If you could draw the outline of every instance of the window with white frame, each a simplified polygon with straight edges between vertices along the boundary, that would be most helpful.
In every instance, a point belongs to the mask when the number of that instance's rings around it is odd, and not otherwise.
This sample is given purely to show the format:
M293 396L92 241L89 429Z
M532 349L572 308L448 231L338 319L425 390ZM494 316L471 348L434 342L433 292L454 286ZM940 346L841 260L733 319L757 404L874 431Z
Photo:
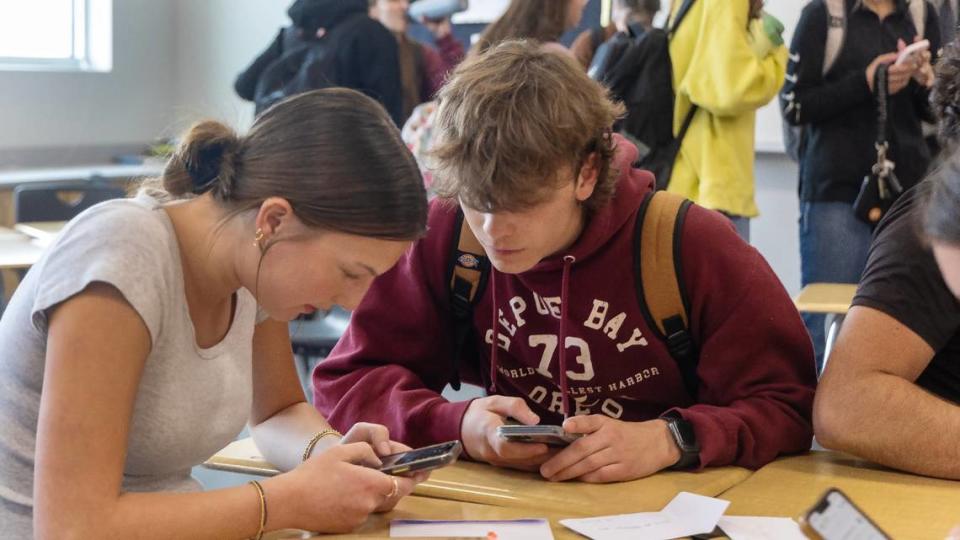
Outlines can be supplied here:
M0 0L0 69L7 70L96 71L110 71L112 62L112 0Z

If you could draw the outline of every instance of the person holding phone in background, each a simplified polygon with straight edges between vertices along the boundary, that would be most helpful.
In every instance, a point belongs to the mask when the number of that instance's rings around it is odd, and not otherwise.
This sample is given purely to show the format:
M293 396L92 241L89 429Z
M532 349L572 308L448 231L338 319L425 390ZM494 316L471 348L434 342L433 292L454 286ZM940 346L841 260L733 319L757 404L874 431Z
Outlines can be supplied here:
M929 52L896 65L899 52L916 41L929 40L931 53L940 50L939 27L936 12L928 4L923 16L909 6L917 0L868 0L846 3L844 39L833 60L827 57L829 11L826 0L813 0L804 8L793 38L790 63L783 92L784 117L789 124L803 127L803 145L799 167L801 280L803 286L813 283L858 283L865 266L874 227L856 217L853 208L863 182L877 160L878 109L874 79L879 65L889 63L887 113L888 158L895 163L895 175L905 191L919 183L932 159L922 131L923 118L930 118L929 91L934 79ZM804 318L814 343L818 369L822 369L825 344L825 316L805 313ZM925 28L923 37L917 36L917 27Z
M417 242L394 269L375 281L337 347L313 372L314 402L334 426L346 426L361 418L384 423L399 441L415 446L460 439L468 457L500 466L540 472L545 479L609 482L640 478L669 467L692 469L729 464L758 468L784 453L807 451L811 441L810 409L815 381L810 344L790 297L759 253L742 241L723 215L690 205L677 237L682 272L666 269L689 297L689 336L699 352L694 373L684 371L639 305L634 268L636 228L641 207L654 190L652 174L632 168L637 148L609 131L622 110L572 57L543 49L538 42L508 41L464 61L440 93L434 163L439 198L431 203L428 237ZM451 273L456 267L477 268L477 257L454 253L464 234L473 234L490 262L486 282L466 322L466 339L459 355L455 352L458 329L451 292ZM525 425L548 424L580 437L564 448L506 441L497 432L511 418ZM452 378L484 386L490 395L468 402L450 403L439 394Z

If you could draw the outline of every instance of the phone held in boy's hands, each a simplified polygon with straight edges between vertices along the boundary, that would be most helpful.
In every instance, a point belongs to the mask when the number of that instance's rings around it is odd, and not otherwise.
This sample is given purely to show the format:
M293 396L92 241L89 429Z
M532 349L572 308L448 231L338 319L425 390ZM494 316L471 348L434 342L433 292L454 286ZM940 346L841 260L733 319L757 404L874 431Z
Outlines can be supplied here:
M379 470L386 474L398 476L407 476L415 472L431 470L446 466L455 462L462 451L461 443L457 440L421 448L381 457L382 464Z
M532 426L526 425L507 424L497 427L497 433L499 437L510 442L527 443L540 443L556 447L563 447L567 446L582 436L582 434L570 434L565 432L562 427L554 425L536 425Z
M827 491L823 496L810 510L800 517L800 527L804 534L812 540L890 540L890 538L844 494L836 488Z

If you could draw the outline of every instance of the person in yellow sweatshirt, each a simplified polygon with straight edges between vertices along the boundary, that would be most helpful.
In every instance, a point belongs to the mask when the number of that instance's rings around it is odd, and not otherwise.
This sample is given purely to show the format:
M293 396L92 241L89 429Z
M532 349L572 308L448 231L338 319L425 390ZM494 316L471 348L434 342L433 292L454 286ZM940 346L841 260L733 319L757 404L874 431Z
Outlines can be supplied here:
M755 199L754 164L755 122L756 111L774 98L783 84L788 56L782 37L783 26L776 19L762 11L763 0L696 0L674 35L670 45L670 54L673 65L673 83L677 94L674 113L674 133L678 132L692 105L698 107L678 154L667 190L682 195L705 207L723 212L734 222L740 235L749 241L749 219L758 215ZM674 0L670 13L676 14L683 2Z

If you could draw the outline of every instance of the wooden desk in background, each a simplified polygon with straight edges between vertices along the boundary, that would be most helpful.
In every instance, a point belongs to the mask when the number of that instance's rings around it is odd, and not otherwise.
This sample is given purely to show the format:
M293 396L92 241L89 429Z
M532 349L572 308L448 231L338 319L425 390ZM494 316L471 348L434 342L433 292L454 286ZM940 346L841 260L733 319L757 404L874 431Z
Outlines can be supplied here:
M838 336L845 317L849 310L856 293L857 284L818 283L814 283L804 287L794 300L796 308L802 313L819 314L826 314L825 327L825 336L824 358L820 369L825 368L834 344Z
M11 229L0 227L0 270L25 269L33 265L42 255L44 248L28 236Z
M844 315L848 311L857 290L857 284L815 283L807 286L795 297L794 302L799 312L810 313Z
M16 230L0 227L0 280L2 280L2 292L5 300L11 296L18 285L20 280L20 271L26 270L38 261L45 249L64 226L66 222L46 222L42 223L22 223L15 226Z
M575 516L564 513L548 512L492 506L414 496L410 496L401 501L392 512L385 514L376 514L370 517L367 522L353 533L341 535L312 535L308 532L293 530L278 531L264 535L264 540L295 540L312 538L333 539L360 539L389 538L390 521L397 519L451 520L507 520L529 518L549 519L555 540L583 540L584 537L559 524L559 520Z
M67 222L61 221L54 221L52 222L22 222L14 225L15 230L33 239L35 243L45 247L51 243L65 226Z
M461 461L453 465L433 472L430 479L417 487L414 493L419 496L515 509L523 508L536 513L564 511L566 518L661 510L680 490L710 496L716 496L748 478L751 471L735 467L712 468L699 473L666 471L644 479L624 483L600 485L575 482L551 483L534 474L498 468L479 463ZM277 473L276 469L264 461L252 440L248 438L231 444L204 464L210 468L250 474L272 475Z
M780 459L760 469L745 481L722 494L720 498L731 501L726 515L770 516L795 518L811 507L828 488L836 487L847 495L886 532L896 539L921 539L944 538L954 525L960 522L960 482L936 479L896 472L860 459L831 452L813 452L808 455Z
M0 291L5 300L11 295L19 282L19 271L27 269L35 263L43 255L44 248L35 242L31 238L11 229L0 227L0 283L2 287Z

